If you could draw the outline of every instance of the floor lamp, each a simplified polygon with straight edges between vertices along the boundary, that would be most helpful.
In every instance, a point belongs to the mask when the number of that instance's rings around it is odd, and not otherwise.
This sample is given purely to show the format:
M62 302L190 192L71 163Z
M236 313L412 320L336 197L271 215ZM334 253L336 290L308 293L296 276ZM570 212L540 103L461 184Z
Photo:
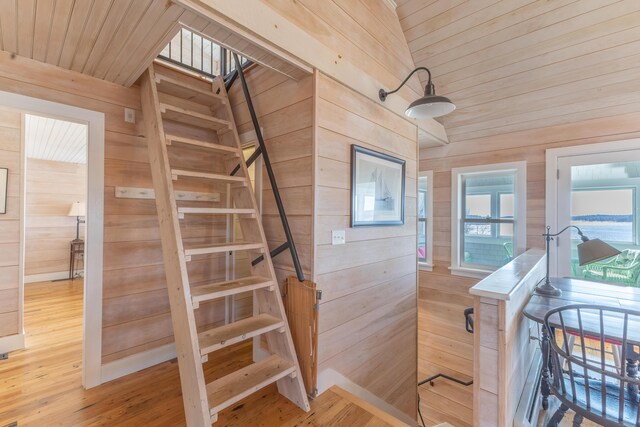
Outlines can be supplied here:
M76 236L75 241L79 241L79 227L81 223L85 224L85 219L81 220L80 217L86 217L86 203L77 201L72 203L72 204L67 215L71 217L76 216Z

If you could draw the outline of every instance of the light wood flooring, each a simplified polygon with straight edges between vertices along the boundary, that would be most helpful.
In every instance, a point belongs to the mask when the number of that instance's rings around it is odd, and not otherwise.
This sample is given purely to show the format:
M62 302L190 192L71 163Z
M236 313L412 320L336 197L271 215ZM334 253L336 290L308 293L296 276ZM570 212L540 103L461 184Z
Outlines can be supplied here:
M177 364L175 359L89 390L84 390L81 385L82 308L83 300L81 280L30 284L25 287L25 327L27 335L27 350L11 353L8 360L0 361L0 427L4 427L16 422L19 427L26 426L178 426L185 425ZM313 401L310 413L305 413L278 393L274 384L222 412L215 426L227 427L268 426L353 426L377 427L405 425L369 407L350 394L338 388L332 388ZM247 341L213 354L205 367L207 379L212 380L251 362L251 342Z

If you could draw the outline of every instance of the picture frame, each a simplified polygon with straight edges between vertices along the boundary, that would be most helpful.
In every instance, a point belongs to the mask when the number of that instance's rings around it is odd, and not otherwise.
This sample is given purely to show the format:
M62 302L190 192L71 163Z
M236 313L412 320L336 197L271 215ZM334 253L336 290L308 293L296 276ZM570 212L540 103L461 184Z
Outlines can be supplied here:
M376 226L404 225L405 174L406 161L398 158L353 144L351 152L351 227Z
M7 210L7 202L8 180L8 168L0 168L0 214L6 214Z

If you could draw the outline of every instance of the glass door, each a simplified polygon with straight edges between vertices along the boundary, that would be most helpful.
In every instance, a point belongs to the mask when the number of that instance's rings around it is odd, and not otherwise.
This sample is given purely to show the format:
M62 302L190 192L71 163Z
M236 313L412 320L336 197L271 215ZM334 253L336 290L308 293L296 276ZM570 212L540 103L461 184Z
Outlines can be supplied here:
M556 245L558 249L557 262L557 276L562 277L572 277L629 286L640 286L640 232L637 222L638 213L640 209L638 194L640 187L640 150L625 151L558 157L557 228L550 231L556 232L568 225L576 226L590 239L598 238L617 248L623 253L615 257L583 266L578 265L577 246L580 242L577 230L573 229L556 238Z

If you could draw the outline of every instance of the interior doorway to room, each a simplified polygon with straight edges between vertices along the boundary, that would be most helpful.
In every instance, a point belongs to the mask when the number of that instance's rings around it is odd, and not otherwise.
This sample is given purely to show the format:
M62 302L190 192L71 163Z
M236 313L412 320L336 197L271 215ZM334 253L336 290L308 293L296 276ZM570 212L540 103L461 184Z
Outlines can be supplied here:
M1 290L9 286L12 297L10 301L12 328L0 327L0 353L9 353L7 369L8 382L21 383L25 376L41 370L40 380L55 381L55 377L47 374L65 369L65 380L89 389L102 383L101 357L104 202L104 155L105 117L103 113L68 105L8 92L0 92L0 113L11 112L9 116L1 114L0 168L8 170L9 184L6 190L6 216L0 216L0 226L9 227L3 221L15 223L16 229L11 238L15 240L12 250L0 252L11 256L1 261ZM67 159L76 166L59 166L45 173L43 161L60 159L36 159L38 150L49 156L71 151L73 140L84 138L84 149ZM83 182L76 185L82 190L63 191L63 175L75 169L74 173L84 175ZM61 294L58 300L69 305L55 308L52 292L56 284L67 287L68 295ZM71 240L84 240L84 248L77 248L77 261L71 266ZM48 143L59 139L57 144L27 147L28 136ZM51 210L56 214L51 227L42 226L44 218L38 218ZM51 280L70 277L70 266L74 286ZM86 206L86 223L81 225L82 201L83 194ZM63 258L51 253L65 246ZM73 344L66 341L71 330L74 335ZM38 318L40 323L30 326L30 318ZM27 170L38 173L27 179ZM55 239L65 239L67 243L54 243ZM55 266L48 271L42 270L45 265ZM66 122L55 126L56 122L45 118ZM30 336L30 332L38 333L38 338ZM52 352L58 350L58 359ZM33 282L41 280L40 286Z
M68 374L80 385L82 380L84 302L85 250L87 220L86 213L88 173L87 155L88 143L88 125L60 118L28 113L22 113L24 224L22 235L24 253L23 258L24 306L23 323L26 345L25 354L47 352L51 357L38 368L47 376L64 366L73 365L76 369ZM64 343L64 352L59 351L60 343Z
M622 253L615 257L583 266L578 265L577 245L581 242L576 229L557 240L557 276L562 277L573 277L625 286L640 287L640 229L638 222L640 210L640 141L636 141L635 148L632 143L627 150L617 144L599 144L600 148L587 146L589 152L580 152L580 147L575 147L554 159L557 166L556 176L557 188L555 207L556 228L553 223L551 228L559 230L568 225L576 226L590 239L598 238L617 248Z
M24 183L25 181L24 284L61 281L79 282L81 286L84 275L84 251L86 216L87 184L87 155L88 133L86 124L30 114L24 114L23 128L25 151Z

